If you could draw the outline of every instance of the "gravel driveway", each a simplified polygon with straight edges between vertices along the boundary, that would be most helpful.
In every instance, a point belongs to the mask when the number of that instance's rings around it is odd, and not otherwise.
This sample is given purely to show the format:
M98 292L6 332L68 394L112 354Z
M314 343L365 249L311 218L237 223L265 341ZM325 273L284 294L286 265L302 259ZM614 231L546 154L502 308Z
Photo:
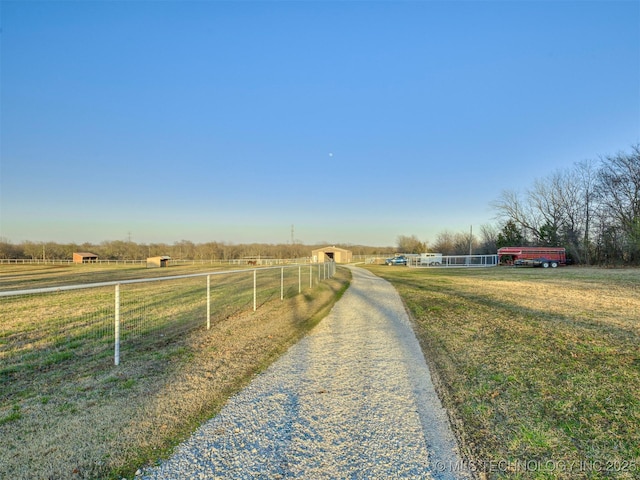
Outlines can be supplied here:
M141 471L140 477L147 479L232 479L278 478L423 479L427 478L448 479L469 478L467 472L460 472L462 463L446 415L432 385L430 374L400 298L389 283L363 269L354 267L351 286L326 318L309 334L229 402L217 416L200 427L189 440L180 445L170 459L158 466Z

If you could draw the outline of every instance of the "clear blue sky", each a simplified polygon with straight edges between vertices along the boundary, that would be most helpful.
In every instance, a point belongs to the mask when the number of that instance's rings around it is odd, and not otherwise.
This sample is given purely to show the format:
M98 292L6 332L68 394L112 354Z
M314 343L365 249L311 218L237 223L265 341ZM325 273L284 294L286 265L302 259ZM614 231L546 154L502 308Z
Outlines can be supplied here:
M399 235L414 235L427 242L443 231L460 232L496 222L490 204L505 189L527 189L536 179L580 161L623 151L640 141L640 2L636 1L234 1L1 1L1 92L0 237L10 241L94 242L131 239L137 243L195 241L288 243L292 234L303 243L324 242L392 246Z

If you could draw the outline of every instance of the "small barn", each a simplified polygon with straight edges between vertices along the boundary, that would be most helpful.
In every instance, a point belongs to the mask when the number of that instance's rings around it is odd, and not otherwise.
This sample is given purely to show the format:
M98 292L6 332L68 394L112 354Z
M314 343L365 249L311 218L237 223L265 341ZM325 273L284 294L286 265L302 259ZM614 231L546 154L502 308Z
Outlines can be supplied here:
M327 261L334 261L337 263L350 263L352 260L352 251L333 246L328 246L326 247L312 250L312 261L321 263Z
M169 262L171 258L168 256L156 256L154 257L149 257L148 256L146 266L147 264L147 268L167 267L169 266Z
M76 252L74 253L73 254L73 263L79 263L77 264L88 263L94 263L98 260L98 255L92 253L86 252Z

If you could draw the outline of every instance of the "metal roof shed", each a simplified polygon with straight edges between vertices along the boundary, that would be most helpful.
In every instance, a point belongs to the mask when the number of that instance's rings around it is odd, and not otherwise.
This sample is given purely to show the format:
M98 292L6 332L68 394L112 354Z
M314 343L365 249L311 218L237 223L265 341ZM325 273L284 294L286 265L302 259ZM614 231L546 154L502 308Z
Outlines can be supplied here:
M352 251L333 246L328 246L326 247L320 248L312 250L312 257L314 262L322 263L326 261L330 261L332 260L338 263L350 263L352 260Z
M88 263L94 263L98 260L98 255L92 253L86 252L74 252L73 255L73 263L79 263L77 264Z
M148 256L146 266L147 264L147 268L168 267L168 263L171 258L168 256L157 256L155 257L149 257Z

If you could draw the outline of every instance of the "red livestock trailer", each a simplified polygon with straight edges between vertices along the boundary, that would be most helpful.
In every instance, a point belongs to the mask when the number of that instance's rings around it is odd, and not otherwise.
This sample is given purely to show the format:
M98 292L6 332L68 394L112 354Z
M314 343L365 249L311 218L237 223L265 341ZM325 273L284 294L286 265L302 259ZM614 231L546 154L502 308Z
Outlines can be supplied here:
M497 250L499 263L508 265L541 267L546 268L550 267L554 268L560 265L566 265L566 253L565 248L561 247L504 247Z

